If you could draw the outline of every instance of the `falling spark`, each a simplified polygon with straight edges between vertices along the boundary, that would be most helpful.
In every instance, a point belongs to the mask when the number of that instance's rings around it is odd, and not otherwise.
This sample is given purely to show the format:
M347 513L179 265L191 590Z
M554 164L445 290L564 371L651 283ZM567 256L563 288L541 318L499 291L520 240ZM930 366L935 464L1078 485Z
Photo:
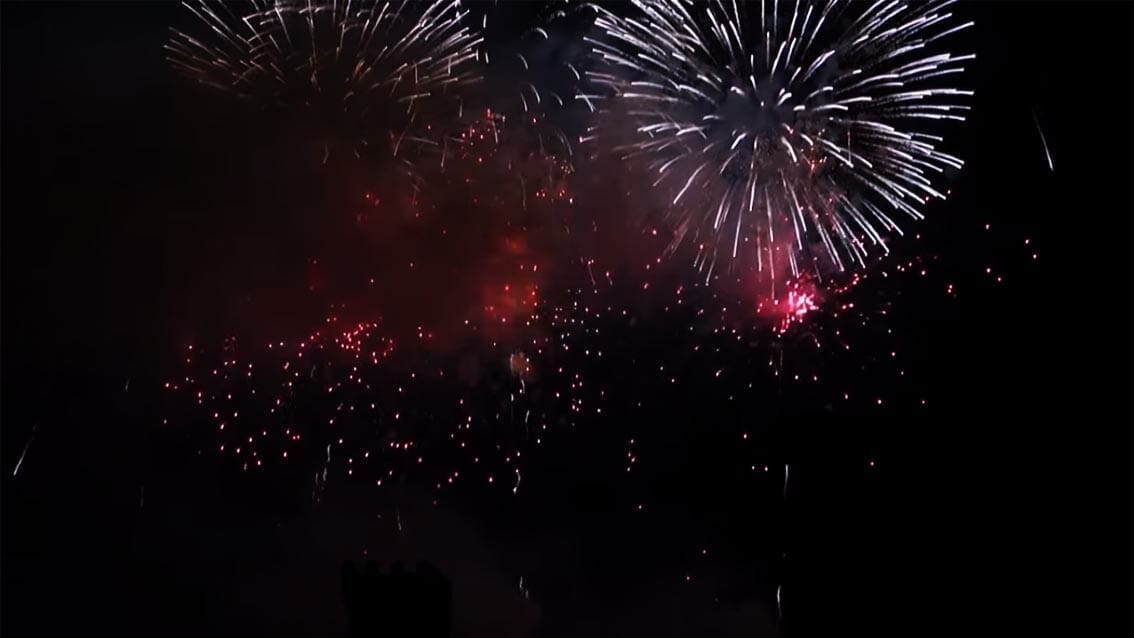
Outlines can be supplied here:
M1034 122L1041 141L1050 172L1054 172L1053 160L1044 134L1040 125L1036 111L1033 109L1032 113Z
M33 426L32 431L18 459L13 472L13 477L17 476L26 455L35 437L38 428L38 424Z

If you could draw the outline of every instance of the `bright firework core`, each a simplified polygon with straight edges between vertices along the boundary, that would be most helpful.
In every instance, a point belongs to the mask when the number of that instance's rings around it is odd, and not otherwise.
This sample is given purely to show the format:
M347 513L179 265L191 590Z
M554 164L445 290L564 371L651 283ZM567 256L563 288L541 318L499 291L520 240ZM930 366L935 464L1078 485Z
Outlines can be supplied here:
M786 303L787 312L791 315L798 318L802 318L807 312L816 308L814 301L814 293L798 292L793 291L789 293Z
M757 314L769 318L773 323L773 331L781 335L789 330L793 325L805 322L808 314L818 309L821 302L819 289L815 283L806 277L790 282L787 293L781 297L768 300L762 300L757 303Z

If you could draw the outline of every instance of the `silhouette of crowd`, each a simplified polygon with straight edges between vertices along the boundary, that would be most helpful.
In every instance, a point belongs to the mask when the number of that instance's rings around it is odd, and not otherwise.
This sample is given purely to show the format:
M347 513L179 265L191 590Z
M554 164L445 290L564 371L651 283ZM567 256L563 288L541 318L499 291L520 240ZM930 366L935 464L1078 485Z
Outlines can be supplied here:
M349 618L351 636L373 638L446 638L450 632L452 600L451 584L448 578L427 561L418 561L413 571L407 571L401 560L392 562L388 572L383 572L379 563L369 560L361 570L353 563L344 564L341 577L341 596Z

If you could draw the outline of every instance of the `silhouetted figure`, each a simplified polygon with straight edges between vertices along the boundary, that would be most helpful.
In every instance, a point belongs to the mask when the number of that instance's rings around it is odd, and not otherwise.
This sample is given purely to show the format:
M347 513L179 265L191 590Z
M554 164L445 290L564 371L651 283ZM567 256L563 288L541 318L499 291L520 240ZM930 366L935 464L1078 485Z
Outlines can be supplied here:
M444 638L449 636L451 620L451 586L449 580L428 561L418 561L415 571L408 572L400 561L393 562L389 574L383 574L377 563L370 560L361 574L352 562L344 564L341 573L341 596L348 615L352 636L371 638Z

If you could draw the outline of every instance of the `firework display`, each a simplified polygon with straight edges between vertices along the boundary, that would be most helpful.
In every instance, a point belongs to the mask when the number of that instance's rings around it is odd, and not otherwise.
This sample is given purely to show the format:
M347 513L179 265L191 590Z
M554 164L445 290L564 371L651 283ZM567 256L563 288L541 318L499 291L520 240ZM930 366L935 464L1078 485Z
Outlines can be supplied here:
M404 188L378 174L360 202L351 231L365 246L315 279L361 283L353 294L330 297L330 315L304 336L258 342L256 333L193 346L166 379L163 425L184 433L224 466L261 477L295 475L315 505L348 484L378 496L411 484L428 491L434 503L540 495L564 460L558 446L595 437L630 443L610 460L605 449L589 448L587 463L623 475L629 510L642 516L661 504L642 470L658 453L653 423L685 413L694 423L704 403L747 423L769 405L791 402L804 412L846 410L867 414L901 401L923 410L927 399L910 376L889 319L903 281L926 277L934 258L916 253L916 233L883 260L902 218L920 219L926 202L951 192L942 184L963 161L939 149L949 125L964 119L969 91L951 87L971 57L939 50L963 28L943 2L914 7L890 4L660 1L607 6L552 4L532 10L531 22L506 15L499 5L319 2L242 5L193 4L189 8L212 35L204 41L177 30L169 46L171 64L191 79L265 103L313 108L330 119L367 123L364 141L385 130L393 154L411 165L404 143L436 151L436 161L412 167L416 179ZM748 442L729 454L740 470L787 499L789 465L750 445L775 426L707 425L711 437ZM687 382L704 384L705 393L685 408L665 398ZM691 246L701 275L689 280L682 246ZM774 591L776 615L782 617L783 582Z
M941 174L961 168L962 160L939 149L939 123L963 120L970 91L953 87L970 55L954 55L942 50L949 36L972 24L958 24L943 2L921 4L763 1L747 2L635 1L633 11L597 6L587 89L577 96L598 114L591 137L629 161L641 163L663 196L662 208L674 229L675 241L699 245L696 264L710 275L721 258L740 259L776 284L806 272L821 274L864 266L870 251L886 251L887 236L899 232L901 219L921 219L923 205L931 198L943 198Z
M362 146L377 145L396 157L413 159L408 146L419 152L438 149L442 143L431 128L441 117L456 117L461 113L462 91L479 80L475 62L481 39L466 22L467 13L457 0L438 0L427 2L380 0L254 0L243 3L205 2L184 4L196 21L193 29L175 30L166 48L171 67L194 81L264 104L312 111L322 123L335 122Z
M600 306L594 288L586 289L570 239L572 196L567 186L570 163L529 146L528 119L510 120L487 109L475 120L470 112L430 175L432 186L411 199L362 194L350 219L352 232L360 239L377 234L375 253L350 254L343 270L312 259L311 281L338 279L359 282L358 291L335 299L330 314L303 338L259 343L255 335L225 338L223 344L199 343L185 352L184 367L169 372L167 426L196 433L211 431L209 446L218 457L244 471L277 475L301 468L315 479L311 498L318 500L330 483L366 481L376 488L405 483L429 486L443 499L449 485L475 477L489 487L516 491L523 471L522 454L601 412L605 394L598 383L585 382L591 360L603 357L594 335L611 308ZM312 284L308 293L318 295L323 285Z
M1134 370L1120 361L1128 323L1121 209L1128 203L1129 75L1129 5L1083 8L925 0L182 0L175 3L15 3L2 8L12 64L5 75L6 324L4 434L6 577L15 587L4 625L16 634L71 635L103 625L119 635L320 634L563 636L916 635L947 621L962 633L989 623L981 609L1004 611L1003 627L1035 621L1032 586L1059 600L1077 578L1034 581L1036 551L1012 539L1079 548L1056 528L1064 524L1094 539L1123 529L1077 516L1122 475L1113 415ZM1084 321L1052 310L1064 294L1108 303ZM1068 604L1074 629L1096 617Z
M533 289L517 304L524 309L503 314L490 303L478 322L465 320L460 327L461 343L438 349L433 331L424 327L404 342L383 333L380 321L345 325L335 314L327 317L324 325L296 343L278 342L242 349L236 338L226 339L218 351L189 346L181 373L164 383L173 417L164 419L172 427L199 427L206 421L216 435L215 452L222 458L232 458L243 471L269 471L299 467L314 473L312 498L317 501L329 482L363 480L378 488L402 483L433 484L439 495L461 477L516 489L524 451L539 444L586 413L601 412L601 395L589 396L576 366L588 332L584 315L570 307L542 307ZM501 339L493 326L511 318L522 326Z
M543 428L580 409L582 392L611 382L578 361L610 348L650 314L676 316L695 339L688 351L715 353L703 363L716 377L745 361L796 381L817 381L822 367L802 352L850 352L850 331L879 327L890 301L856 305L852 298L868 274L832 279L828 274L874 263L871 245L884 252L901 216L919 218L928 198L946 196L935 182L963 162L939 149L938 124L965 118L967 90L949 87L971 57L938 52L962 28L943 2L911 7L895 4L643 1L624 6L551 4L534 9L530 22L510 18L495 5L274 0L243 5L187 4L208 37L176 31L167 49L174 69L204 84L268 103L308 105L367 118L380 112L395 153L405 139L435 147L440 156L409 197L368 195L355 232L371 234L372 219L403 219L401 226L382 225L377 252L396 264L375 266L348 319L340 302L319 331L240 361L225 347L211 374L195 369L174 376L169 388L189 392L223 434L218 449L257 466L306 435L318 460L342 444L349 462L385 445L451 443L477 420L473 368L509 381L486 384L489 404L507 395L511 415L525 399L523 423ZM639 167L650 173L671 233L631 231L644 207L635 184ZM237 432L235 412L216 405L255 392L276 425ZM682 243L693 243L705 280L689 283L667 258ZM417 414L403 393L423 384L452 406ZM877 268L879 276L924 268L920 256ZM749 344L733 357L709 343L718 339ZM657 365L663 387L677 382L672 362ZM427 105L454 100L462 106L448 118ZM447 293L411 301L405 290L442 290ZM581 158L573 141L594 142L600 149ZM519 451L514 433L500 434L499 445ZM356 255L347 260L356 271L371 269ZM590 121L576 141L571 121ZM715 267L723 256L732 267L727 277ZM438 254L452 255L446 267L434 262ZM466 90L481 77L483 93ZM538 401L527 391L538 379Z

